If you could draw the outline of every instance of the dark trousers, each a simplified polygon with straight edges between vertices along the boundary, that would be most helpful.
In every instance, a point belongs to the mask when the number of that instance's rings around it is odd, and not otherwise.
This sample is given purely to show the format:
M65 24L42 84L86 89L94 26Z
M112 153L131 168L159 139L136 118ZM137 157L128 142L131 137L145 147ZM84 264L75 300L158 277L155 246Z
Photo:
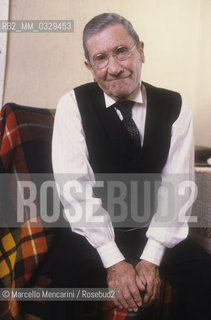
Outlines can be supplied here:
M167 280L176 291L175 301L172 304L169 320L211 320L211 256L189 238L188 238L172 249L167 249L161 264L160 269L161 277ZM50 266L50 275L52 279L51 287L80 288L106 287L106 271L97 252L88 242L85 238L79 235L72 233L70 229L60 229L57 235L57 241L51 253L46 261L46 265ZM96 307L96 303L84 302L51 302L45 303L42 307L42 316L44 320L71 319L88 319L85 315L97 311L92 309ZM143 229L130 232L115 230L117 244L128 261L134 260L138 260L145 245L146 241L145 232L147 231Z

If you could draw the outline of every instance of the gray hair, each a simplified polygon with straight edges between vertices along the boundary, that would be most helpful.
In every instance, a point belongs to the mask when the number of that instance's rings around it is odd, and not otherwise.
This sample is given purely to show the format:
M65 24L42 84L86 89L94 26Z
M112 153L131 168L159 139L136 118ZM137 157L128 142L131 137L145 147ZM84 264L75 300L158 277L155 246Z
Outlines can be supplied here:
M86 43L89 37L90 36L102 30L108 26L118 24L122 24L127 31L129 35L133 38L138 48L139 46L139 37L132 25L131 22L126 19L118 14L112 13L104 13L99 15L98 15L91 19L85 26L83 33L83 43L84 53L87 60L89 60L89 54Z

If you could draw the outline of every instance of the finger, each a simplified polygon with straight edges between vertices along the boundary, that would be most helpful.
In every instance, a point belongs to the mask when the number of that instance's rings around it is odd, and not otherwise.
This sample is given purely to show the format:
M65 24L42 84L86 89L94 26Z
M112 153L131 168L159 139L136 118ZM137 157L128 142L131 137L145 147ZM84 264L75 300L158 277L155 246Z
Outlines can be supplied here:
M154 300L158 300L160 295L160 291L161 281L159 273L159 271L157 271L155 275L154 284L153 290L153 294L152 299Z
M118 300L114 301L115 308L116 307L117 307L121 309L123 308L123 307L119 301Z
M143 301L144 305L146 305L150 304L151 297L153 296L153 291L154 287L153 282L152 280L148 278L147 280L146 293L144 296L144 300Z
M131 308L130 307L122 293L123 292L119 290L118 294L117 298L118 296L118 300L117 302L119 307L127 309L127 310Z
M144 291L145 291L145 286L141 278L137 275L136 276L136 283L137 285L139 290Z
M152 304L156 301L158 297L158 293L159 279L156 278L153 283L152 292L152 294L149 300L149 304L151 305Z
M131 287L131 291L130 289L133 298L137 306L140 307L142 304L142 297L139 290L138 291L139 287L133 287L132 289ZM142 284L142 288L144 288L145 290L145 288Z
M159 299L160 293L160 279L159 274L155 279L153 283L153 290L152 295L149 300L149 303L150 305L154 303Z
M137 312L138 310L137 304L136 303L133 297L131 290L134 290L131 288L125 288L123 292L123 296L129 306L128 309L128 311L132 311Z
M140 280L145 288L147 284L147 282L145 275L141 272L138 272L137 268L136 270L136 275Z
M157 285L156 297L156 300L159 300L160 296L161 288L161 280L159 277Z

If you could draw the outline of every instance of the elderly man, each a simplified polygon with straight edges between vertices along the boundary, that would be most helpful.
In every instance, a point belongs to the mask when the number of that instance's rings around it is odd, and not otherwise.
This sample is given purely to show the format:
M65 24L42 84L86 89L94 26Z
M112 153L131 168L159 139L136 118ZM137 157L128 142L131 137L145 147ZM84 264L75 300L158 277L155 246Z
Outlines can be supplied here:
M91 71L94 82L76 88L63 96L59 102L56 114L53 141L53 163L56 179L60 187L60 197L72 230L60 247L61 250L71 240L73 252L69 251L66 256L71 255L70 262L66 267L61 263L60 273L65 274L65 270L78 281L77 274L80 275L80 282L70 282L66 276L67 285L95 287L99 282L95 282L98 272L107 282L107 287L119 289L116 306L123 307L130 311L138 311L138 307L145 308L158 298L160 285L159 267L163 259L163 272L180 293L192 282L189 271L183 272L181 266L188 256L183 249L187 244L178 249L182 240L186 239L188 232L187 222L180 223L175 220L172 226L166 225L161 228L150 225L146 234L144 228L114 228L108 211L101 203L84 211L88 221L95 221L96 216L103 219L103 227L93 223L91 227L83 223L75 225L71 219L71 208L76 202L82 206L96 201L92 188L94 175L100 173L149 173L160 174L162 182L170 174L193 174L193 141L191 112L183 98L176 92L154 87L140 80L142 65L145 61L144 46L129 21L117 14L107 13L96 16L86 24L83 35L83 44L86 58L85 65ZM175 309L172 318L179 319L187 318L188 313L200 315L200 319L206 319L207 310L201 312L202 306L206 306L205 301L199 301L197 295L191 294L189 302L185 301L186 290L181 298L184 307ZM88 192L72 196L63 189L61 179L56 174L75 174L75 181L88 184ZM168 200L161 193L158 197L158 209ZM189 308L196 297L198 304L193 312ZM175 261L179 267L175 277ZM159 209L155 214L159 220ZM202 252L202 260L207 255ZM197 282L195 289L200 289ZM170 251L177 252L173 256ZM57 283L64 284L60 279ZM180 281L175 280L180 275ZM178 282L183 282L179 288Z

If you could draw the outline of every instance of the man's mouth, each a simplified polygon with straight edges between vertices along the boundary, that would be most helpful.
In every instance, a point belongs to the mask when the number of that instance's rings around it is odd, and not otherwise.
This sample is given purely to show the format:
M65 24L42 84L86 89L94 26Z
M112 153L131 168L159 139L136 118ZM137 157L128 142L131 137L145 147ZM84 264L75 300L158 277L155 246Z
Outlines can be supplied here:
M111 82L124 80L129 78L131 75L127 75L129 76L117 78L107 79L107 81Z

